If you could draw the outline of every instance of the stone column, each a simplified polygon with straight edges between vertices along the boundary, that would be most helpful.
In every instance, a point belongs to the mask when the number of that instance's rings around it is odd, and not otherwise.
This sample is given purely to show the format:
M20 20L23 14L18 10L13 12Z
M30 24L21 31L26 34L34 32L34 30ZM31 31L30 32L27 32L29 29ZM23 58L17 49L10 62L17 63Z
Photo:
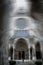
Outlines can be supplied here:
M36 55L35 50L35 46L33 44L33 53L32 51L33 60L36 60Z
M35 61L36 59L36 51L34 47L34 51Z
M10 49L11 45L9 43L8 48L8 49L10 52ZM8 60L11 60L11 57L9 56ZM10 53L8 51L9 55Z
M13 47L13 61L14 59L14 45Z
M15 52L15 48L13 44L13 59L14 61Z
M30 47L29 50L29 60L31 60L30 57Z

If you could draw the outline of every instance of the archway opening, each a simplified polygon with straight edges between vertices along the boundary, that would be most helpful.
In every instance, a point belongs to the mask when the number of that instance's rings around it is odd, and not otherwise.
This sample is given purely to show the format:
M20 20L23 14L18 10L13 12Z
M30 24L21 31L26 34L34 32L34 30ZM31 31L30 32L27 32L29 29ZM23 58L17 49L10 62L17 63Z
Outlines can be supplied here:
M15 48L15 59L21 60L24 59L28 59L29 58L28 54L29 56L28 50L28 46L26 40L22 38L21 38L17 40Z
M38 41L35 46L36 54L36 59L42 59L41 49L40 46L40 42Z

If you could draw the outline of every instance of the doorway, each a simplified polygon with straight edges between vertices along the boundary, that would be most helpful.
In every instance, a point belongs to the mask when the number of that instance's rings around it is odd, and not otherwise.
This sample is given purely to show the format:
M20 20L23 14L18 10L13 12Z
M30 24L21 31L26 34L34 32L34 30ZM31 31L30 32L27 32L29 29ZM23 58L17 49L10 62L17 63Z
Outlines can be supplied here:
M36 54L36 59L42 59L41 48L40 47L40 43L39 40L36 44L35 48Z
M19 60L24 59L25 59L25 51L19 51L18 55L19 59Z
M29 55L27 50L28 50L27 42L23 39L21 37L16 43L15 51L16 49L15 54L15 59L20 60L24 59L28 59L29 58L28 54Z

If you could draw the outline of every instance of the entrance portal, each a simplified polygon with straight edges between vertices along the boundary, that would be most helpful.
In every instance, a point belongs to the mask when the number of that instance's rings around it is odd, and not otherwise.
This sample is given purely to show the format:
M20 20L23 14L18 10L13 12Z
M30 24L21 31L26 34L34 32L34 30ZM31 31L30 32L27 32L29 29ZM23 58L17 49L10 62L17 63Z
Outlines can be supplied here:
M18 52L19 59L21 59L21 51Z
M15 50L15 59L21 60L22 59L28 59L29 58L28 47L26 41L24 39L20 38L16 43Z
M23 59L25 59L25 53L26 52L22 51L17 52L20 54L18 55L20 60Z
M36 49L36 59L42 59L41 51L40 44L41 43L37 42L35 47Z

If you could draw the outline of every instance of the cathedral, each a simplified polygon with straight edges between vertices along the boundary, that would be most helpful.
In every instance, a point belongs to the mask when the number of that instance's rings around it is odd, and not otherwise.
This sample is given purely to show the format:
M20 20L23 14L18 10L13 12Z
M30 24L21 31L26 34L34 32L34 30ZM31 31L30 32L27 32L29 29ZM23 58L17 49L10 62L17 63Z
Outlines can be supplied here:
M7 23L4 23L3 29L4 27L4 31L3 34L4 32L2 39L1 39L3 44L1 48L2 54L4 55L1 55L5 58L3 59L4 63L3 61L4 65L9 65L9 61L12 61L10 60L17 62L15 63L19 63L16 65L21 65L19 64L24 62L25 63L29 63L29 62L34 64L34 62L40 60L38 61L42 61L43 55L43 43L42 45L43 41L43 37L41 37L41 33L40 35L38 28L38 23L37 22L39 21L30 16L31 14L31 9L32 5L31 7L32 4L30 0L29 1L29 2L25 0L11 0L12 4L11 5L12 8L10 12L9 11L9 16L8 16L7 12L3 18L3 21L7 21Z

